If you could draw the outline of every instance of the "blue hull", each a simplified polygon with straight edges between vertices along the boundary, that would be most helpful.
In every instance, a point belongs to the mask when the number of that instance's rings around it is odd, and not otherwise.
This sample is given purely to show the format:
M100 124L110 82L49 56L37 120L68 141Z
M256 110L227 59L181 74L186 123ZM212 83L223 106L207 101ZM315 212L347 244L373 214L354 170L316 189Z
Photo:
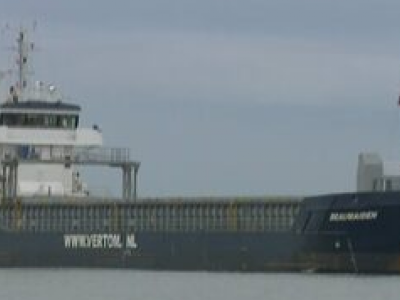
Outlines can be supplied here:
M370 193L356 194L330 195L305 199L301 204L295 221L289 230L273 231L247 231L234 227L231 231L183 230L173 232L159 229L155 231L138 230L100 231L39 232L29 232L22 230L3 230L0 234L0 266L25 267L89 267L188 270L237 271L284 271L382 273L400 273L400 193ZM12 210L11 215L19 215Z
M367 242L360 238L351 240L353 250L349 249L349 237L342 235L301 235L289 232L284 233L257 234L249 233L238 234L214 233L186 234L182 233L167 234L157 233L147 233L135 234L136 248L127 248L124 239L124 235L114 234L121 237L121 248L104 248L66 247L64 234L46 233L31 234L19 233L2 233L0 240L1 247L0 256L0 265L10 267L87 267L186 270L235 271L293 271L338 272L390 273L399 271L398 252L383 250L387 247L382 238L370 236L368 240L382 240L382 250L358 251L359 246ZM335 249L338 240L342 242L342 250Z

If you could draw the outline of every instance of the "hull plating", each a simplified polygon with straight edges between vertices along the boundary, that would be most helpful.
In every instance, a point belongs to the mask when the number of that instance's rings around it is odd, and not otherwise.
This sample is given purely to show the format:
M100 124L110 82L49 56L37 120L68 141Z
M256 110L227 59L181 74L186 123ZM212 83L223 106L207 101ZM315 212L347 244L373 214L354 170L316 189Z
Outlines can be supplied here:
M2 233L0 239L0 266L15 267L89 267L188 270L235 271L288 271L321 272L378 273L398 273L400 269L400 259L397 253L377 251L366 253L354 252L346 245L341 249L337 249L337 240L347 241L345 236L326 236L316 235L304 236L288 232L281 233L257 234L247 233L243 234L209 233L187 234L183 233L167 234L158 233L126 234L110 234L118 239L117 247L104 244L100 247L83 243L66 244L66 236L62 234L40 233L36 234L12 233ZM126 247L126 236L134 237L135 247ZM82 238L82 235L67 235L69 237ZM96 234L92 236L101 236L101 234Z

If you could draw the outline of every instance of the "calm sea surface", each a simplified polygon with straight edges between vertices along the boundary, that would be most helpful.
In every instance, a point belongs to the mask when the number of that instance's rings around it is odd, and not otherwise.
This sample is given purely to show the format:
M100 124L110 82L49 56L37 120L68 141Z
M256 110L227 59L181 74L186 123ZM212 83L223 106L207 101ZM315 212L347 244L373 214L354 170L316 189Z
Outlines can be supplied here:
M308 299L335 299L358 299L362 300L373 299L400 299L400 276L361 276L339 275L289 274L257 274L190 272L149 272L125 270L87 270L65 269L0 269L0 299L38 299L42 300L53 299L94 299L98 300L105 299L109 300L126 299L148 300L213 299L227 299L231 300L242 299L250 300L273 299Z

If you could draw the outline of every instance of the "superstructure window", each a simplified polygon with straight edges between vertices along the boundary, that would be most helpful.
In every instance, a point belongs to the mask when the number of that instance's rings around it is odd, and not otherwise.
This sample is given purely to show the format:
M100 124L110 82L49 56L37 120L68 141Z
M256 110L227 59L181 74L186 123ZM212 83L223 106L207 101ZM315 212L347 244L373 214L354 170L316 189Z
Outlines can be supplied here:
M79 119L78 115L60 115L38 114L25 114L9 113L5 113L0 115L0 124L3 125L13 127L18 127L41 128L48 128L71 129L75 129L78 127Z

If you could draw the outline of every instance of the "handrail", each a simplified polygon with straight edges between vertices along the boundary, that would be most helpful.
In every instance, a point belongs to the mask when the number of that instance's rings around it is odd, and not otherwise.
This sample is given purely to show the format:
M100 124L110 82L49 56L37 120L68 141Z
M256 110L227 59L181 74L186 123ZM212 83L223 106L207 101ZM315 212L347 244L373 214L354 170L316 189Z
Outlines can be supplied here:
M91 148L62 149L64 148L55 149L40 147L23 146L21 145L14 155L6 157L6 160L11 160L16 159L20 162L31 163L39 162L48 163L65 163L88 164L115 164L119 165L128 164L136 163L130 160L130 150L127 148L106 148L102 147L89 149Z

